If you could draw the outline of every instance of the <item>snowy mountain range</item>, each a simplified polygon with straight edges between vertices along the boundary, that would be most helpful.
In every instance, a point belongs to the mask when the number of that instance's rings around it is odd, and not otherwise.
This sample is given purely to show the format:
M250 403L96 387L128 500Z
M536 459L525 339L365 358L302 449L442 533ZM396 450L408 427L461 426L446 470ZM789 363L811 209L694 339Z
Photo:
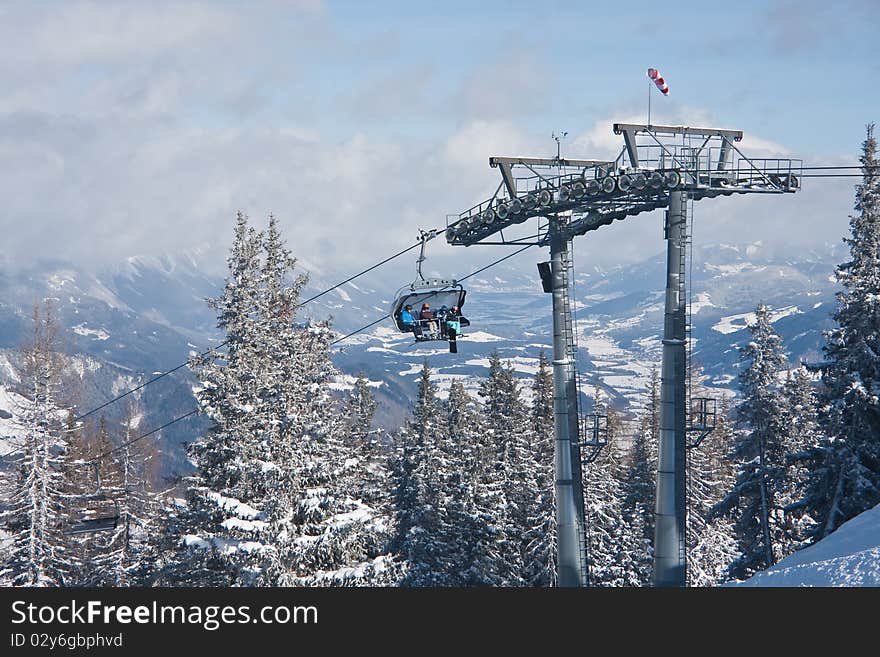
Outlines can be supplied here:
M74 369L79 372L78 409L89 409L156 374L183 363L188 355L219 342L214 316L203 299L219 293L223 276L207 274L202 252L159 258L134 257L97 273L58 262L43 262L15 272L0 272L0 352L5 358L0 369L0 384L14 389L14 350L26 334L33 303L47 297L55 299L64 329L64 350L78 356ZM548 256L535 250L530 259L522 255L517 266L502 264L468 281L468 300L463 312L472 322L468 333L459 343L459 354L448 354L443 343L414 343L411 335L398 333L388 320L335 346L334 361L342 372L334 386L339 392L350 388L357 374L368 377L378 400L377 422L389 428L398 426L408 412L419 369L427 361L443 396L452 380L461 380L473 393L486 372L489 354L496 349L525 381L534 374L541 349L550 355L552 334L549 295L543 294L534 264ZM693 358L703 365L711 387L734 390L738 357L737 348L748 334L745 328L758 301L774 307L774 324L793 360L820 358L821 330L831 325L829 314L834 306L835 266L846 258L842 247L781 258L758 244L694 246L691 288ZM660 361L665 257L660 254L646 261L608 270L576 266L575 287L578 363L586 408L594 385L600 385L619 409L633 411L639 408L649 369ZM334 328L344 335L385 314L394 294L386 286L368 285L358 279L310 303L303 311L314 318L334 317ZM137 394L145 411L144 428L152 428L193 409L192 378L184 369L146 387ZM168 472L178 471L186 465L179 442L191 439L203 424L198 418L175 425L162 434ZM304 294L305 298L327 288L350 273L313 273ZM105 410L112 418L114 405Z

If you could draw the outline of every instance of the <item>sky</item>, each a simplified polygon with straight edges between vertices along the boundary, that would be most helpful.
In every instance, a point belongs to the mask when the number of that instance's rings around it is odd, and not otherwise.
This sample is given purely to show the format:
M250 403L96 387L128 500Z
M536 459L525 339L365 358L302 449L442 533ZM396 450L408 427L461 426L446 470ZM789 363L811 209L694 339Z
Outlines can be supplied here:
M278 217L294 255L324 272L346 272L379 260L414 241L420 228L445 227L446 214L457 213L490 196L500 180L488 163L489 155L555 155L552 132L567 131L561 145L563 156L588 158L614 156L623 144L611 131L613 121L645 121L648 92L646 67L658 67L672 90L668 98L652 97L652 122L742 129L744 153L802 158L806 164L855 164L868 122L880 119L878 13L876 1L707 3L506 1L382 2L315 0L254 0L247 2L17 1L0 3L0 182L3 267L12 268L49 258L100 269L134 256L200 250L208 267L222 268L237 210L262 226L270 212ZM819 248L844 236L853 201L853 179L809 180L798 194L705 200L695 210L695 239L707 242L761 242L782 250ZM577 240L579 257L604 268L645 258L663 250L661 212L624 221ZM430 245L435 264L466 269L501 256L489 247L453 248L439 238Z

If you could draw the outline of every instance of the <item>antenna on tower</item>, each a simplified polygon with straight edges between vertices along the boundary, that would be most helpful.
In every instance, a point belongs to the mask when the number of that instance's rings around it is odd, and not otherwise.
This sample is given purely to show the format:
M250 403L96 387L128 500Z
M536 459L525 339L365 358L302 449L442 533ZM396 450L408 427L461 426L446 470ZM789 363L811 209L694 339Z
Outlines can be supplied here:
M565 138L569 133L566 131L559 131L559 135L555 132L552 133L551 136L556 142L557 146L557 150L556 159L557 161L561 160L561 140Z

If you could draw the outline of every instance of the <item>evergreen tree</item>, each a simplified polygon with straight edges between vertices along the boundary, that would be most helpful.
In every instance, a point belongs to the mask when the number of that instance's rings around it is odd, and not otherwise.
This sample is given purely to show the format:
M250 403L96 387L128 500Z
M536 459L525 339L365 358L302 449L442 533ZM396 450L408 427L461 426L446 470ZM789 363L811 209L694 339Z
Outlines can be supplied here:
M0 521L11 538L11 546L6 560L0 568L0 582L18 586L63 586L75 577L77 564L65 532L69 519L65 496L66 488L65 480L67 443L67 428L60 399L62 361L58 349L59 324L52 304L47 302L43 310L36 306L33 311L31 338L22 350L23 363L20 379L26 387L26 403L17 410L23 428L20 452L14 457L7 508L0 516Z
M465 390L461 382L455 381L451 384L446 407L446 419L441 446L445 453L448 467L444 477L446 500L444 519L445 570L449 573L451 585L468 586L500 584L498 564L500 557L497 551L497 538L504 530L498 519L496 482L486 475L486 454L490 452L486 437L486 428L475 402Z
M789 373L784 387L787 415L786 420L787 432L786 477L780 495L782 522L785 528L783 553L788 554L807 545L816 527L815 521L806 511L803 499L806 494L810 476L809 466L810 456L823 442L818 416L818 400L813 380L805 367L800 367Z
M650 586L653 580L653 549L657 454L659 439L659 377L656 365L650 369L646 405L638 420L638 428L624 464L625 472L622 483L622 514L635 547L631 557L634 569L633 576L640 586Z
M582 473L585 501L588 565L591 585L607 587L632 586L638 585L634 568L630 561L633 546L629 539L631 535L625 521L622 508L622 491L623 465L619 452L624 429L621 416L606 400L600 388L595 386L593 412L607 417L607 444L592 463L584 465Z
M731 397L725 394L721 398L716 408L715 427L698 446L688 450L688 467L687 490L688 510L686 535L689 585L699 587L716 586L725 580L728 567L738 555L737 543L734 534L733 523L729 515L713 515L713 509L734 485L735 477L732 462L726 457L735 446L735 434L731 419ZM691 390L691 396L711 396L710 392L701 386L703 375L697 372L688 377L697 384Z
M125 407L119 430L119 446L107 448L111 441L106 438L104 447L99 443L96 456L112 453L100 461L109 473L102 475L101 482L104 491L114 502L113 508L106 511L114 511L120 516L114 531L94 537L98 553L91 558L96 569L90 585L125 586L146 585L152 581L153 566L157 558L156 545L152 538L158 527L158 503L154 494L149 490L147 481L150 461L155 457L150 448L143 442L132 442L136 435L136 429L142 415L135 402L129 401ZM110 434L102 417L102 434Z
M524 558L523 577L526 585L546 587L556 585L556 530L555 497L554 444L555 439L553 397L553 378L543 349L539 354L538 369L532 383L531 438L535 488L533 505L529 514L526 536L527 543Z
M779 520L779 493L783 489L786 474L785 459L786 452L785 399L779 379L786 363L780 339L770 323L770 308L762 304L756 308L756 322L749 326L751 341L740 349L740 359L747 366L738 377L743 399L738 409L738 419L743 429L730 455L739 465L734 487L714 508L714 512L731 514L740 554L729 568L730 576L741 580L776 563L781 556L780 534L784 533L784 526Z
M855 212L850 218L851 236L843 241L849 245L850 260L838 266L837 277L843 288L837 295L837 309L833 316L838 327L826 333L825 362L821 369L824 388L820 404L822 422L827 436L813 451L808 489L803 502L804 511L816 521L812 536L818 540L834 531L843 523L880 502L880 181L874 125L870 123L862 149L862 183L856 187Z
M213 421L207 435L189 446L189 454L199 471L188 480L186 499L171 505L161 547L169 556L160 573L160 581L181 585L365 584L383 571L387 561L381 553L383 518L346 488L344 434L328 385L333 372L328 353L332 336L327 323L295 323L295 315L306 276L290 277L296 262L284 244L274 216L265 234L249 227L246 217L239 213L229 260L229 272L223 294L209 303L217 311L218 327L226 333L225 354L218 349L192 360L191 366L202 383L197 395L201 410Z
M391 486L386 456L380 438L382 431L371 429L376 403L365 378L359 376L342 409L343 427L345 434L343 441L346 457L343 465L344 471L345 486L356 492L356 497L363 500L373 507L387 513L391 511L392 497L389 491Z
M96 470L92 460L96 453L94 449L94 437L92 428L76 421L74 412L70 410L67 415L66 425L67 447L65 454L64 489L66 512L65 524L69 527L77 526L85 519L97 515L95 507L95 498L98 491ZM67 535L67 552L71 567L65 584L75 586L87 586L92 584L95 569L94 560L97 551L94 533Z
M367 441L371 433L371 427L376 408L376 402L369 388L367 379L362 374L356 380L352 391L345 406L344 411L348 432L349 440L362 442Z
M530 551L532 522L539 521L540 512L536 507L535 491L541 486L536 480L536 454L531 443L528 411L523 401L515 373L511 366L504 367L496 350L489 357L489 376L481 384L480 390L486 423L486 435L492 447L486 455L488 485L492 487L493 479L502 515L499 519L504 528L497 547L501 556L498 562L500 582L507 586L521 586L527 584L526 556ZM528 572L534 571L534 564L529 564Z
M436 386L430 381L430 369L425 361L421 373L412 418L400 435L400 458L396 474L396 492L395 496L397 520L395 545L407 565L403 586L445 586L454 583L450 576L445 558L450 549L443 534L445 505L443 479L448 470L445 454L440 449L442 430L441 407L436 395Z

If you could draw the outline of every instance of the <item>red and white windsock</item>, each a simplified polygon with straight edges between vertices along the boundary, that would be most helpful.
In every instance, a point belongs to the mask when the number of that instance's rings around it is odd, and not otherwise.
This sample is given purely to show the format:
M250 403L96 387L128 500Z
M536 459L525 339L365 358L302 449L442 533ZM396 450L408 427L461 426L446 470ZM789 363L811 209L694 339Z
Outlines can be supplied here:
M654 68L647 68L647 76L652 80L663 95L666 96L669 94L669 89L666 84L664 79L658 70Z

